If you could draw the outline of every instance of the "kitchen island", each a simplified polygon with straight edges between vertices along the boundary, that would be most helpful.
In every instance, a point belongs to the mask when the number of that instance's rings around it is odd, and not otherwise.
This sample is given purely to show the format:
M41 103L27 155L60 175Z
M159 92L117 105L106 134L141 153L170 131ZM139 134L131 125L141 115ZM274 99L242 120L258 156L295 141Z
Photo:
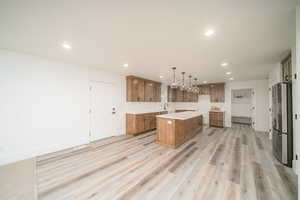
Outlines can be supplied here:
M186 111L188 112L183 112L160 115L156 116L157 129L156 134L156 143L160 144L167 147L176 148L190 139L202 130L203 126L203 118L202 114L196 111Z

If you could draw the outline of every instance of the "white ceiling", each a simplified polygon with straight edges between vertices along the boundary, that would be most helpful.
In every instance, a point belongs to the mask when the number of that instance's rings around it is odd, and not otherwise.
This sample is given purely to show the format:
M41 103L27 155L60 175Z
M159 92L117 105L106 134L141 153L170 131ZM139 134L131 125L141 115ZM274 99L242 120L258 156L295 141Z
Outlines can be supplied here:
M134 74L158 80L160 75L164 75L165 80L170 77L170 65L178 66L178 71L183 71L196 76L202 80L213 81L225 81L229 75L225 75L226 69L219 66L222 61L229 61L228 69L236 80L245 80L265 78L272 67L281 59L283 54L295 44L295 10L296 0L204 0L119 0L23 0L0 0L0 48L23 52L65 62L103 69L124 74ZM212 38L207 38L202 35L207 28L213 28L216 33ZM68 51L60 47L63 40L71 43L72 49ZM128 62L129 66L126 70L121 66Z

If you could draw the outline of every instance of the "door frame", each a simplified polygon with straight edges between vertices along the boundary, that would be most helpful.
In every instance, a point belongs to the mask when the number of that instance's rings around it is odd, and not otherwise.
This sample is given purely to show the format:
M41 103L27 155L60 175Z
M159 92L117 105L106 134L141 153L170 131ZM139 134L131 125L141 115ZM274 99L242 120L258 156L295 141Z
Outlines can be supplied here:
M91 131L92 127L92 88L93 84L98 83L103 84L114 85L116 86L114 82L101 81L95 80L90 80L89 83L89 113L88 111L89 115L89 143L92 143L99 140L93 140L92 133L92 129ZM107 138L102 138L105 139ZM103 139L98 139L101 140Z
M256 101L256 91L254 87L234 87L230 88L230 96L229 100L230 104L230 118L229 116L230 127L232 127L232 123L231 119L232 115L232 94L233 90L238 90L249 89L254 93L252 97L252 102L254 102L253 118L251 119L252 121L252 127L255 131L256 129L256 124L257 126L256 119L256 112L257 108ZM254 125L253 123L254 120Z

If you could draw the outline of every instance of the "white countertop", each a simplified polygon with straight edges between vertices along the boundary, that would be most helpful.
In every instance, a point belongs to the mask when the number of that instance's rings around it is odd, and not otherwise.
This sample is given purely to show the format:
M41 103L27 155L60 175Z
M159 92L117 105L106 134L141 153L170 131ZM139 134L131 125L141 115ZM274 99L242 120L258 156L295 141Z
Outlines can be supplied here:
M130 114L140 114L153 113L164 112L168 112L166 111L161 110L159 111L129 111L125 113Z
M172 113L168 114L158 115L155 117L165 118L172 119L185 120L199 116L203 114L203 113L196 111L188 111L184 112Z
M224 112L226 111L220 110L211 110L208 112Z

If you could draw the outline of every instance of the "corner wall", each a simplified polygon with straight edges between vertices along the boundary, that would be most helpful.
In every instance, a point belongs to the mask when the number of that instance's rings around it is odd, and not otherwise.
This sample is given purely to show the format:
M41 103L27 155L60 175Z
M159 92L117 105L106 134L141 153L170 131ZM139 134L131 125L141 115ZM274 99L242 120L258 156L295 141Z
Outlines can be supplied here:
M300 79L299 74L300 68L300 3L298 0L298 3L296 13L296 51L294 55L295 55L296 59L296 63L295 67L293 67L294 71L297 75L298 76L296 80L293 80L293 98L294 114L298 114L298 120L294 120L294 154L298 154L298 160L295 160L293 164L294 164L294 170L298 175L299 177L300 173L300 161L299 163L300 155L300 135L299 137L300 129L300 118L299 120L300 114ZM298 194L300 194L300 187L298 187ZM300 184L298 181L298 185ZM299 197L300 199L300 195L298 195Z
M89 100L89 91L90 81L98 81L114 83L117 87L118 93L118 100L117 111L118 119L116 126L119 134L125 134L125 115L126 111L145 112L157 111L161 110L161 103L151 103L147 102L141 103L126 103L126 77L96 69L52 61L35 56L3 50L0 50L0 90L1 94L0 103L0 165L2 165L48 153L88 143L90 142L89 131L89 111L90 107ZM163 100L167 97L163 86Z

